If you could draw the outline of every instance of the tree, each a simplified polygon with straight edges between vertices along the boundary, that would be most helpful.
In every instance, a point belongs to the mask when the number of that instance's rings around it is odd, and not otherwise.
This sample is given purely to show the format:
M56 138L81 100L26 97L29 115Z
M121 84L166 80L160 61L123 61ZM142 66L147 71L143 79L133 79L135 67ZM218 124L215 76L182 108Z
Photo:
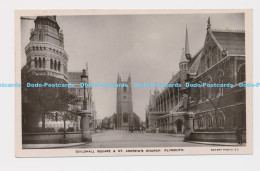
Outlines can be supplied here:
M61 120L63 121L64 133L64 138L66 138L66 121L70 120L74 120L77 115L77 114L79 111L79 106L78 104L80 100L75 94L69 91L62 91L56 104L56 108L59 109L64 109L57 114L61 116L56 118L59 118L56 120Z
M46 83L50 84L61 83L67 83L63 80L46 74L42 74L31 70L26 65L22 70L22 109L24 113L23 116L24 123L26 123L26 127L31 128L38 124L38 121L41 120L42 122L42 133L45 129L45 119L47 114L51 111L60 111L67 110L65 105L60 105L60 101L65 101L62 103L66 103L64 96L68 91L68 87L47 87L49 86L43 87L28 87L27 85L28 83L37 85Z

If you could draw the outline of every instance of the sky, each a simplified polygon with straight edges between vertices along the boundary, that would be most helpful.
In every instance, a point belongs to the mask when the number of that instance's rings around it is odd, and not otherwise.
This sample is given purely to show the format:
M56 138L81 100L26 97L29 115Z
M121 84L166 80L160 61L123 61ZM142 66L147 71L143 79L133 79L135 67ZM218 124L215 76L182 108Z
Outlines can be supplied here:
M210 15L212 29L221 29L244 30L244 14L229 14L156 14L134 15L100 15L68 16L57 16L57 21L64 34L65 50L69 56L68 67L68 71L77 71L81 72L85 67L87 61L89 68L89 77L92 83L116 83L118 73L123 80L127 80L129 74L131 73L132 83L168 83L174 73L179 70L179 62L185 42L185 32L187 26L189 37L189 44L191 55L195 55L203 46L206 34L207 20ZM116 88L107 88L95 87L93 91L97 112L97 118L101 119L116 112ZM138 88L132 87L133 96L133 110L144 122L145 116L145 108L149 101L150 89L153 93L154 88ZM29 43L30 29L35 27L33 20L21 20L21 41L22 49ZM26 55L22 50L22 66L26 63Z

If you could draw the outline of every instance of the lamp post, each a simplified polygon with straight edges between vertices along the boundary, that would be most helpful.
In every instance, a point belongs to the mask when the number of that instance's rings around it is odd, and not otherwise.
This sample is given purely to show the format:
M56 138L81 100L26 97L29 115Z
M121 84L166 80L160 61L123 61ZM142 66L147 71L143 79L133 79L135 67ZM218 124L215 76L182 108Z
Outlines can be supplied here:
M92 142L91 131L90 133L89 123L91 116L91 112L88 112L87 109L86 91L86 87L85 84L86 84L88 80L88 75L87 77L86 71L84 68L81 77L81 82L84 83L83 90L84 88L83 108L79 113L81 117L80 123L82 134L82 141L85 142Z
M86 95L86 88L85 84L87 83L88 76L86 74L86 70L84 69L83 68L81 78L81 82L84 83L84 88L83 86L84 92L83 98L84 96L83 101L83 110L87 110L87 106Z
M194 132L194 114L191 112L189 112L189 105L190 101L189 101L191 94L190 87L191 86L187 87L187 112L185 116L185 134L184 141L189 141L191 138L191 133ZM187 79L185 81L188 83L190 83L192 79L190 76L189 72L187 75Z

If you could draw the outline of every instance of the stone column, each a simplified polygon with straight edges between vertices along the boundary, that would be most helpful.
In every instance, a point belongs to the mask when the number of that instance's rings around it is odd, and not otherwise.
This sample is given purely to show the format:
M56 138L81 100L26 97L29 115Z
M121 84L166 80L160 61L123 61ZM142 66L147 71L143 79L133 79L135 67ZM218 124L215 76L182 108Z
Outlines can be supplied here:
M193 131L194 133L193 126L194 114L192 113L188 113L184 116L185 120L185 136L184 141L188 141L190 140L190 136Z
M81 114L81 118L80 123L82 134L82 141L85 142L92 142L91 132L89 127L89 123L91 116L88 112L83 110L80 114Z
M46 58L45 59L45 68L46 70L50 70L50 59Z

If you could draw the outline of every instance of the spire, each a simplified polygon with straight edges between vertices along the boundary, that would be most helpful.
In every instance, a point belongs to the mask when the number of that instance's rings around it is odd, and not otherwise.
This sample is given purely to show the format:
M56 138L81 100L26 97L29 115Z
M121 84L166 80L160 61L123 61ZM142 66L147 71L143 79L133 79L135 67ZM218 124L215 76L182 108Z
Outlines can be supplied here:
M131 74L129 74L128 79L129 82L131 82Z
M181 58L180 63L187 62L186 55L185 57L184 47L182 50L182 54Z
M187 25L186 27L186 31L185 44L185 55L188 60L192 59L191 58L190 56L189 43L188 32Z
M211 24L210 15L208 18L207 24L208 22L207 27L207 29L210 29L211 28Z
M121 81L121 78L118 72L117 84L118 83L122 82Z
M88 62L86 62L86 75L88 75Z

